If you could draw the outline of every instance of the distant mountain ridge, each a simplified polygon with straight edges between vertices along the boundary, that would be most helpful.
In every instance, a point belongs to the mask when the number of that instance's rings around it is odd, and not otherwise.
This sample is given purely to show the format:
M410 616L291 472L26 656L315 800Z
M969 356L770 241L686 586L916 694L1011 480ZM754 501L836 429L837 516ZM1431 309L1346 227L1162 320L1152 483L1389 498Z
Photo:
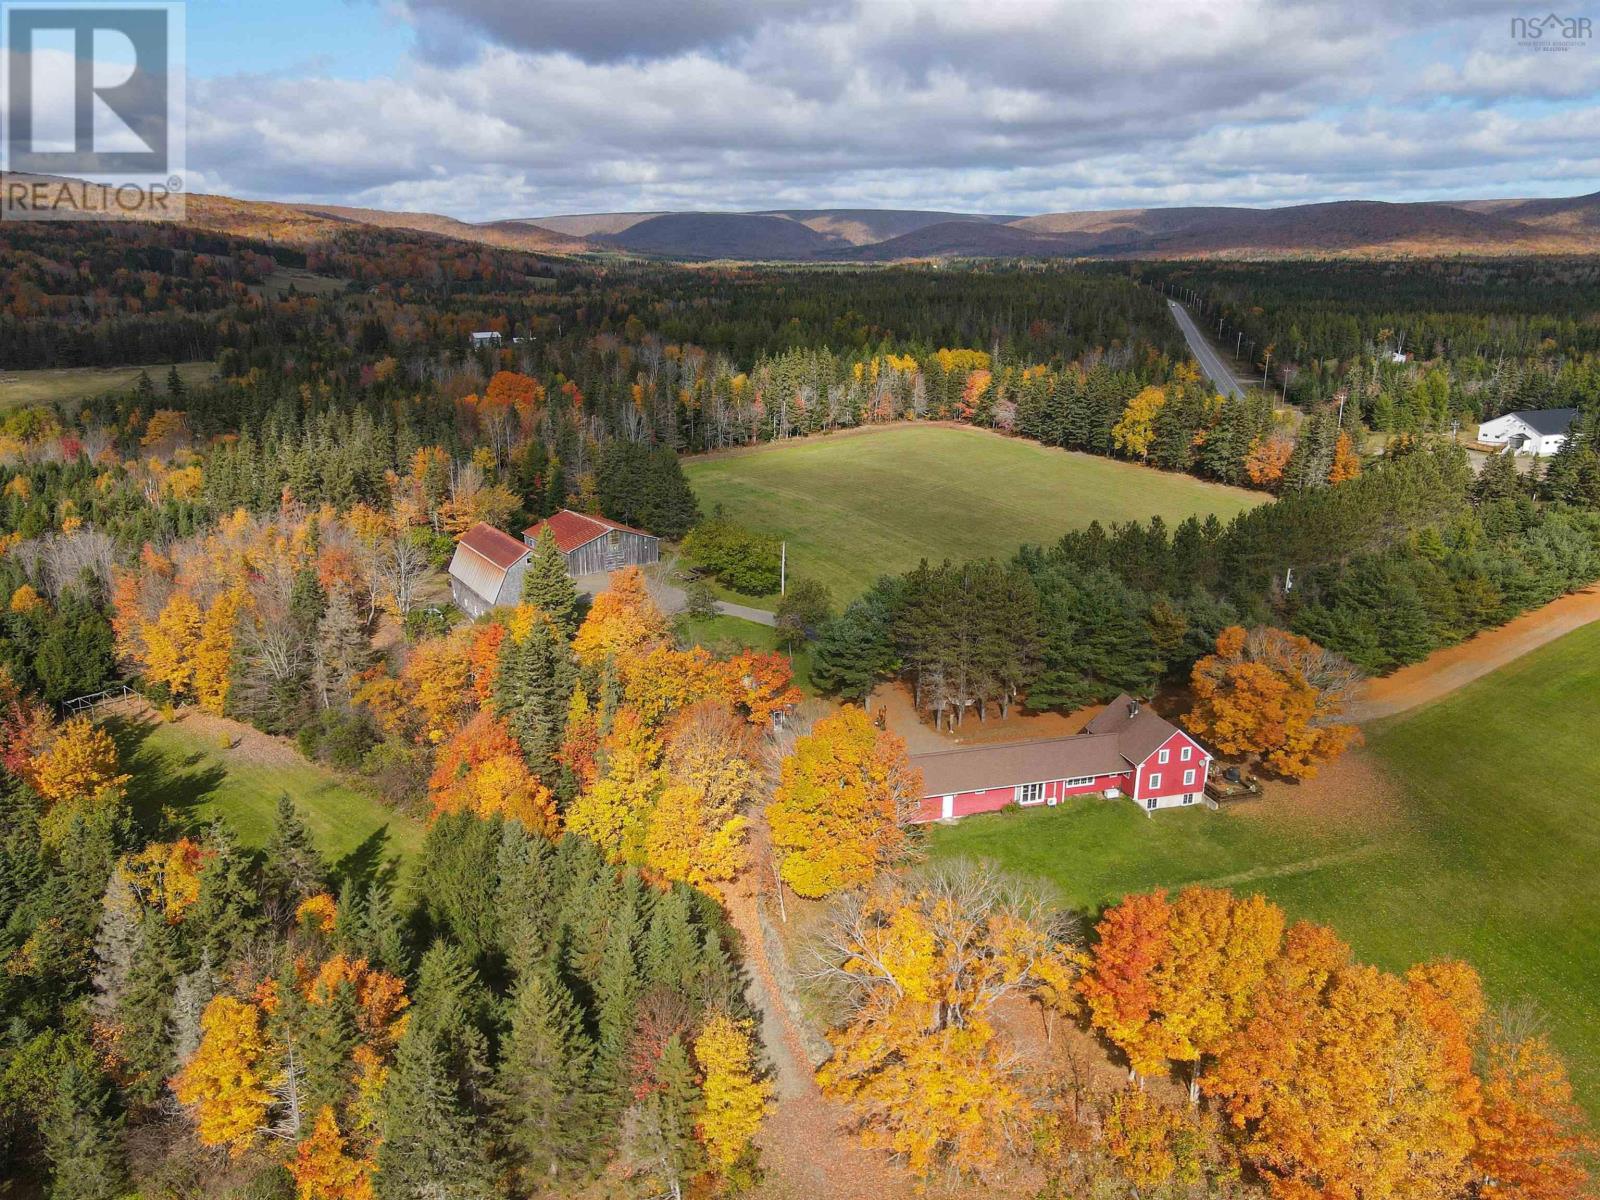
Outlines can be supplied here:
M439 214L190 194L186 222L199 228L308 246L354 224L416 232L496 247L558 256L610 252L686 261L877 262L957 258L1232 258L1600 255L1600 193L1562 198L1498 198L1445 202L1342 201L1263 208L1212 206L1083 211L1024 215L901 209L774 209L750 212L646 211L523 217L471 223Z
M1025 216L910 210L773 210L745 213L683 212L632 215L636 220L622 221L619 214L526 219L527 224L584 237L599 247L689 261L727 258L790 261L876 261L960 257L1234 257L1585 254L1600 253L1600 193L1569 198L1397 203L1353 200L1259 209L1221 206L1066 212Z

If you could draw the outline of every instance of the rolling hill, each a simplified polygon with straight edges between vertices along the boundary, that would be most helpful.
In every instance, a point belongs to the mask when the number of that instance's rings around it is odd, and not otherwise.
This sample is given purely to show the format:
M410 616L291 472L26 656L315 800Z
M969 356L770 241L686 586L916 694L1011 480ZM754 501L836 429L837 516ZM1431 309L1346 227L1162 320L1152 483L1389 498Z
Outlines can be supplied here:
M778 209L749 212L615 212L508 218L474 224L440 214L191 194L187 199L187 222L205 229L302 245L311 244L353 224L412 231L495 247L553 255L608 251L674 260L756 260L802 262L881 262L953 258L1231 258L1588 255L1600 253L1600 193L1567 198L1517 198L1401 203L1358 200L1261 208L1207 206L1060 212L1024 216L901 209Z

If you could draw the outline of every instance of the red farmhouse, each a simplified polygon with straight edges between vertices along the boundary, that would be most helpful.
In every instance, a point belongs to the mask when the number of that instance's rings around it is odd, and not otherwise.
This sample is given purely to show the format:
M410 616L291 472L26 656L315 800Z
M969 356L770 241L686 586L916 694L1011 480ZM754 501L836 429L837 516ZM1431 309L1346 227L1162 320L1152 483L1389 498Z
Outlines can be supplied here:
M1053 806L1068 797L1098 793L1109 798L1127 796L1148 811L1202 802L1211 757L1189 734L1124 694L1095 717L1081 734L1058 738L958 748L911 757L911 765L922 771L924 797L916 820L926 822L997 810L1011 804Z

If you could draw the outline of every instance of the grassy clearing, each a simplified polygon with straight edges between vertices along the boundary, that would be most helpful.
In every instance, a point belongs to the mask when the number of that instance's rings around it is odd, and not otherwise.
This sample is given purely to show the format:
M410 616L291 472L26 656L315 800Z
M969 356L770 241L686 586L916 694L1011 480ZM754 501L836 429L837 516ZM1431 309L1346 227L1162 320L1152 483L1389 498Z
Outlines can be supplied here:
M226 821L245 847L262 847L271 834L278 797L286 792L295 802L326 862L339 874L367 875L395 859L403 877L420 849L425 831L420 822L386 807L377 798L346 783L334 773L297 757L283 761L251 761L213 739L192 734L181 722L170 724L146 718L114 720L110 725L121 749L125 768L132 776L130 797L135 813L148 820L165 807L180 821L199 827L219 818Z
M790 656L787 646L781 644L776 629L738 617L723 615L698 620L681 614L677 619L676 630L685 645L699 645L719 655L733 653L745 649L760 651L781 651L792 659L795 683L809 694L814 694L815 689L810 677L811 655L809 648L800 647Z
M132 389L141 370L147 371L159 393L164 388L169 365L74 368L0 371L0 410L34 404L73 403L112 392ZM215 364L208 362L178 363L178 372L186 385L193 386L209 381L215 371Z
M1091 801L1051 811L981 817L930 832L932 854L984 856L1055 883L1065 902L1091 911L1129 891L1210 881L1265 893L1295 916L1327 922L1352 943L1359 957L1394 970L1430 957L1461 956L1481 970L1493 1001L1531 998L1546 1015L1553 1038L1567 1056L1581 1100L1600 1116L1600 893L1595 884L1600 852L1600 745L1594 737L1594 702L1600 691L1600 623L1567 635L1441 701L1368 730L1368 750L1400 787L1399 821L1377 830L1357 821L1322 829L1235 812L1173 811L1149 821L1128 802Z
M788 540L790 578L814 578L827 585L841 604L863 591L878 575L912 569L920 559L1008 557L1023 543L1049 543L1097 518L1104 523L1161 515L1169 524L1215 512L1223 521L1264 501L1260 494L1116 461L1058 450L973 429L907 425L842 436L815 438L747 453L688 461L684 468L706 514L721 505L734 520Z

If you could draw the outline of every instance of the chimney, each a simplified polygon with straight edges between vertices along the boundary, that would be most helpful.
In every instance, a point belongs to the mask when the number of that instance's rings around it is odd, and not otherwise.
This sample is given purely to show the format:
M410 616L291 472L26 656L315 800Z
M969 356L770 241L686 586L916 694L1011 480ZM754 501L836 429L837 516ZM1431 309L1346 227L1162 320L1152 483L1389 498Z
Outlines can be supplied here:
M1128 715L1129 719L1135 718L1138 714L1140 710L1140 704L1138 700L1129 698L1128 707Z

